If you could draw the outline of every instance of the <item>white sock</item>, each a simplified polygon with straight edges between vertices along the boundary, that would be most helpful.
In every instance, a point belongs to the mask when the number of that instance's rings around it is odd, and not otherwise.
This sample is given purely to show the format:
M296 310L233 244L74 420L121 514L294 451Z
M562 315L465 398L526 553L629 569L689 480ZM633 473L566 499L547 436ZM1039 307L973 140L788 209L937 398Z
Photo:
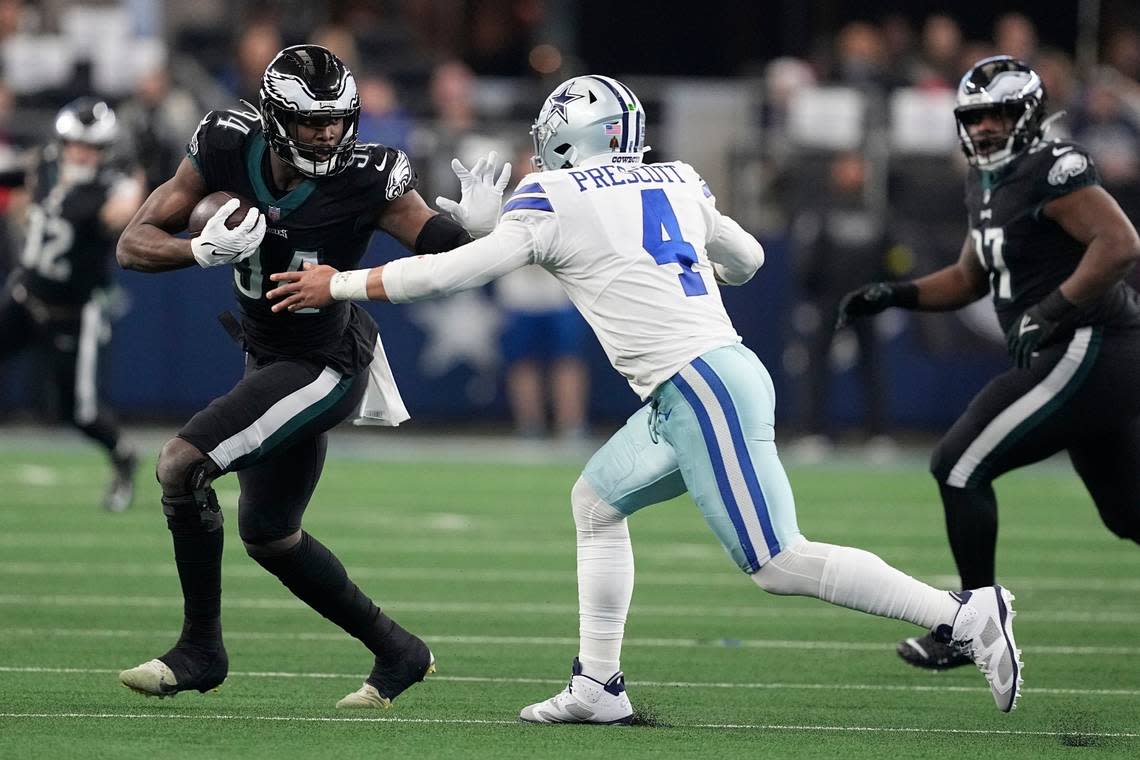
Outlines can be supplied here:
M580 644L579 657L584 675L604 682L620 669L620 656L625 624L632 595L634 576L633 554L625 515L601 499L584 479L579 478L572 489L571 498L577 533L577 564L580 618Z
M936 589L897 570L872 553L859 549L804 540L783 550L751 577L760 587L772 593L816 597L834 604L880 616L907 621L928 629L943 625L952 625L960 604L947 592Z

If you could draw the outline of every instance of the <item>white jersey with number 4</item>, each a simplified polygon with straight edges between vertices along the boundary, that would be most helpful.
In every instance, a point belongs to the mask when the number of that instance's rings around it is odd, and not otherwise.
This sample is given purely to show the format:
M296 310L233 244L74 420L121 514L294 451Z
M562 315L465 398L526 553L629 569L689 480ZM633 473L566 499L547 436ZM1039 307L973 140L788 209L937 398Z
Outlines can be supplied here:
M748 280L764 260L759 243L715 208L715 199L696 171L683 162L622 166L603 164L529 174L504 205L501 222L490 235L453 251L431 256L412 257L387 264L383 272L384 285L390 301L405 302L479 286L518 267L536 263L553 274L597 335L611 363L644 400L659 385L704 352L741 341L723 307L714 273L723 281L736 285Z

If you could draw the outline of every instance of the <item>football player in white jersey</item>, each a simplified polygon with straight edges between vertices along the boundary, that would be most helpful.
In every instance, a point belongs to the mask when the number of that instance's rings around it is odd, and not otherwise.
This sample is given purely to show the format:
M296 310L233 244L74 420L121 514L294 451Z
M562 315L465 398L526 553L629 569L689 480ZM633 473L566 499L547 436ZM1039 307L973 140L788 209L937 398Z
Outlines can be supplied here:
M764 262L759 242L716 208L714 195L692 167L682 162L643 164L645 123L642 106L628 86L605 76L580 76L563 83L547 98L533 127L536 171L524 178L503 208L499 225L485 237L446 253L400 259L374 269L339 272L326 266L273 275L275 310L321 307L335 300L387 300L401 304L477 287L524 265L537 264L554 274L597 335L610 360L646 404L589 461L570 493L576 527L581 641L568 687L550 699L524 708L519 717L532 722L630 723L634 716L620 668L620 650L633 587L634 565L626 518L642 508L688 492L732 559L765 591L816 597L831 603L920 625L946 640L962 642L984 672L999 710L1013 710L1021 687L1021 663L1012 632L1012 595L1000 585L956 593L937 590L900 572L866 551L807 540L797 526L793 496L774 444L774 393L770 376L755 354L743 346L723 307L717 285L744 285ZM484 167L477 179L485 197L497 202L493 167Z

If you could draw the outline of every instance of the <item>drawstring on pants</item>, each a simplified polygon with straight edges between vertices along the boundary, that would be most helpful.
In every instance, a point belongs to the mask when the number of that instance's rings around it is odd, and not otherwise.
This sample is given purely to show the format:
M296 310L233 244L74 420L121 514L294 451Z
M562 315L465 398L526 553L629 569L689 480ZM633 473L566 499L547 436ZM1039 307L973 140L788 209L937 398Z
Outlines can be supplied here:
M648 419L648 430L650 438L653 444L659 444L659 436L657 428L659 413L659 401L655 399L651 402L650 409L651 409Z

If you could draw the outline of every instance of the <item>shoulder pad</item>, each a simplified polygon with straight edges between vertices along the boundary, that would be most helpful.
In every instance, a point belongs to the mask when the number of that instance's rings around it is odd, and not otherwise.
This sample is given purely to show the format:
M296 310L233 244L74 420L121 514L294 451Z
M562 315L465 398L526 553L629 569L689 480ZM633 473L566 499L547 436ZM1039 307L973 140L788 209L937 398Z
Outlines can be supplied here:
M354 162L347 171L354 175L352 182L358 187L375 189L378 185L383 188L383 194L386 200L392 201L416 187L418 180L407 156L403 151L380 144L368 143L359 143L353 151Z
M715 200L714 194L711 189L695 168L691 165L683 161L678 160L667 163L675 167L680 174L685 177L687 181L692 181L700 188L704 197Z
M225 110L209 112L202 118L187 147L188 154L196 158L203 152L212 151L229 151L238 149L243 146L250 135L261 130L260 116L252 111Z
M1033 161L1031 169L1037 177L1037 181L1042 182L1048 195L1062 195L1090 184L1097 184L1099 180L1092 158L1082 146L1069 141L1056 140L1046 142L1034 147L1030 156Z
M519 180L513 192L518 192L520 189L533 184L541 184L544 180L548 180L556 176L566 176L563 172L535 171L527 174Z
M502 208L502 215L514 212L526 211L545 212L553 212L554 208L546 187L568 179L568 174L561 171L553 172L536 172L529 174L522 178L513 192L505 202Z

